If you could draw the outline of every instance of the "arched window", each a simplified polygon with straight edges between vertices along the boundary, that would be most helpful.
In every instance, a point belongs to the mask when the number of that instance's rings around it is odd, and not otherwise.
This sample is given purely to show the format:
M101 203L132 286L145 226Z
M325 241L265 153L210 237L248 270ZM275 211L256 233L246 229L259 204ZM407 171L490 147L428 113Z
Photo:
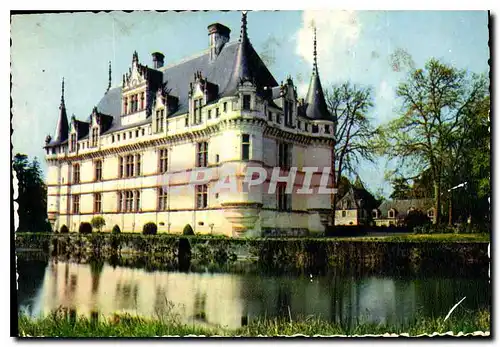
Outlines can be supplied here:
M378 218L378 212L375 208L373 211L372 209L372 217L374 218Z
M394 209L390 209L388 212L388 217L391 218L395 218L396 214L395 210Z
M347 211L343 210L342 213L342 217L346 217L347 215Z

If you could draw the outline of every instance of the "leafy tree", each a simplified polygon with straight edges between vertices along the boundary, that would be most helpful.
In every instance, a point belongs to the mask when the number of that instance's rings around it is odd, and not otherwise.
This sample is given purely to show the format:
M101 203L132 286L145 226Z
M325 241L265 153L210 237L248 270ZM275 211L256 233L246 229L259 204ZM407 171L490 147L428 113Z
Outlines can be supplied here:
M18 210L19 224L18 231L23 232L42 232L51 231L51 227L47 217L47 191L43 180L42 173L38 160L35 157L30 163L26 155L17 153L14 157L12 165L16 175L18 187L18 194L15 200L18 204Z
M373 90L369 87L364 87L346 82L341 84L337 84L326 90L325 96L329 110L337 121L337 126L335 130L335 135L337 140L334 150L334 159L332 165L334 168L334 177L335 187L340 187L342 182L344 172L353 174L361 159L372 161L374 160L375 149L372 143L372 140L377 130L372 126L371 121L368 115L373 106ZM335 210L336 200L342 196L339 192L333 195L332 204Z
M406 178L398 177L400 178L396 178L392 181L392 185L393 191L390 196L390 199L406 199L410 198L411 194L411 187L408 182Z
M96 216L94 217L93 217L90 223L91 223L92 227L98 230L98 232L100 232L102 227L104 227L106 224L105 219L101 216Z
M400 116L382 128L380 132L382 136L385 152L390 158L399 161L398 167L403 168L407 167L415 172L421 172L429 170L432 183L435 208L434 223L440 222L443 187L449 187L454 179L450 174L456 169L469 133L468 128L468 117L477 110L478 104L487 94L487 81L484 75L470 75L464 70L460 70L431 58L426 64L424 69L418 69L411 72L405 81L400 84L397 89L397 94L402 104Z

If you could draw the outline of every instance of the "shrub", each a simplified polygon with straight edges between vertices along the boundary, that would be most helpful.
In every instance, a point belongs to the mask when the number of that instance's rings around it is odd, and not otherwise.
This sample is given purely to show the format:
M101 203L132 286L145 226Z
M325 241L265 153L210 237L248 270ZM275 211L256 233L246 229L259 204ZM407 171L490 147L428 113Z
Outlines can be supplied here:
M88 222L81 222L79 228L79 233L84 234L91 234L92 232L92 225Z
M183 231L183 235L194 235L194 232L190 224L188 224L184 227Z
M426 215L426 214L419 210L411 210L407 215L404 220L405 225L408 227L409 231L413 231L415 227L421 227L419 226L429 225L429 219Z
M112 234L120 234L121 232L121 231L118 225L114 225L114 227L112 229Z
M68 228L66 225L62 225L60 229L60 233L69 233L69 229Z
M145 235L156 235L157 233L157 225L153 222L147 222L143 227L143 232L141 232Z
M90 223L91 223L92 227L98 230L98 232L100 232L102 227L106 225L105 219L101 216L97 216L93 217Z

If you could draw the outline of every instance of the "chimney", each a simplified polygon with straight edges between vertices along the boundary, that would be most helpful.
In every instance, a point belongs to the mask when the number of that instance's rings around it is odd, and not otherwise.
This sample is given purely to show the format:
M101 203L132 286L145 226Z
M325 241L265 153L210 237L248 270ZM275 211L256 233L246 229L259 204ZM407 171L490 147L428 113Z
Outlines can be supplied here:
M163 54L160 52L154 52L153 54L152 52L153 67L154 69L158 69L162 67L163 67L164 63L164 54Z
M222 49L225 43L229 42L230 36L230 32L231 30L227 27L219 23L214 23L208 26L208 30L210 50L210 57L212 61L218 56Z

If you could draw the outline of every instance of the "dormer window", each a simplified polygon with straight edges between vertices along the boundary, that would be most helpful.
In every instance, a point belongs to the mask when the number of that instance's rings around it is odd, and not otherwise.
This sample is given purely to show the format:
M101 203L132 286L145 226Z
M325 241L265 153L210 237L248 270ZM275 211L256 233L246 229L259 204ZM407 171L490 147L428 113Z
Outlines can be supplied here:
M137 112L138 108L138 95L136 94L137 95L132 95L132 113Z
M145 93L143 91L140 95L141 100L140 101L140 109L143 110L144 108Z
M155 118L156 124L156 132L163 132L164 128L163 126L164 122L164 110L162 109L156 111L156 120Z
M243 95L243 110L245 110L249 111L250 109L251 100L251 96L249 95Z
M70 152L72 152L76 151L77 146L76 139L76 134L74 133L70 135Z
M376 209L372 211L372 217L374 218L378 218L378 209L377 211Z
M193 123L196 124L200 124L202 121L201 111L202 105L202 99L200 98L201 99L196 99L194 100L193 115Z
M92 129L92 136L91 143L92 147L97 147L98 141L98 129L99 128L95 127L93 128Z
M390 209L388 212L388 217L391 218L395 218L395 216L396 214L394 209Z

